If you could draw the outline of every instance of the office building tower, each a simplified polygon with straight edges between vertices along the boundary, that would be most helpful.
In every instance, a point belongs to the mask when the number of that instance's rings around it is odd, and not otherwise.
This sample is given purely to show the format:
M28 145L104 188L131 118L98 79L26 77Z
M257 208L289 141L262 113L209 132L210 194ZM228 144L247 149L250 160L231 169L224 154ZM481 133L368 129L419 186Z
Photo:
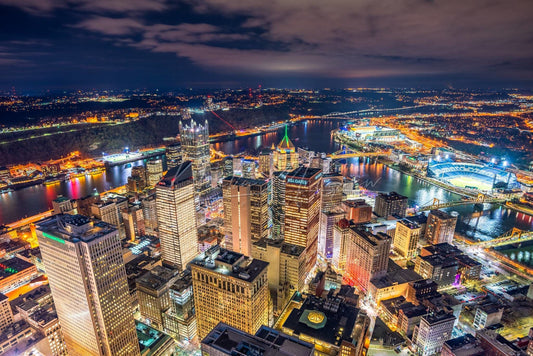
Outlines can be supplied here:
M225 157L224 157L222 161L223 163L223 177L227 177L232 176L234 175L233 164L233 157L229 156Z
M263 176L263 177L267 178L271 177L271 175L274 169L273 158L273 151L268 148L264 148L266 149L262 149L259 155L259 171Z
M153 235L157 234L156 230L158 225L157 218L157 212L156 199L155 194L151 194L141 198L141 203L142 207L145 230L146 234Z
M428 243L434 244L445 243L443 242L451 243L453 242L454 234L457 221L458 217L457 214L449 214L443 211L439 210L431 210L428 216L425 238Z
M12 310L10 305L9 300L6 295L0 293L0 332L4 330L10 325L14 322Z
M304 247L306 248L306 271L309 273L315 264L317 255L320 205L320 195L321 179L322 173L320 169L301 167L288 173L286 177L285 192L285 213L284 234L285 242L291 244Z
M244 255L215 246L200 255L191 262L191 270L199 339L204 339L220 321L248 333L255 333L263 325L268 325L269 317L269 296L267 274L268 263L257 259L253 259Z
M279 315L294 292L301 291L304 289L306 273L305 268L305 248L300 246L293 245L285 243L281 240L276 240L264 238L252 244L252 257L269 263L267 275L270 292L275 316Z
M70 199L66 197L62 196L58 196L57 198L52 201L53 211L54 214L68 213L72 212L74 208L73 201Z
M262 238L269 236L269 223L268 200L269 182L265 180L259 180L236 177L228 177L223 180L222 189L223 193L224 215L224 227L226 239L225 245L228 249L250 256L251 252L252 243Z
M255 170L256 172L256 163L254 160L250 159L243 159L242 162L242 168L241 172L242 172L241 176L244 178L251 179L255 179L256 177Z
M184 125L180 120L179 128L183 160L187 160L192 162L192 171L195 190L198 195L203 195L209 190L211 185L210 168L210 156L209 133L208 123L206 119L204 126L198 124L192 119L190 125Z
M62 331L53 303L52 303L41 306L35 306L32 309L30 314L21 313L24 320L34 329L36 333L45 337L47 342L43 344L45 350L38 350L46 355L57 356L61 356L68 355L67 350Z
M334 227L340 220L344 218L345 214L343 210L339 207L326 211L321 211L320 216L320 228L318 242L318 252L321 254L329 261L333 258L334 242L334 235L333 231Z
M146 168L143 166L136 166L131 168L131 175L132 176L128 177L127 183L128 191L132 193L139 192L143 191L147 186L147 177Z
M392 215L402 217L406 217L406 212L408 205L408 198L399 194L395 192L390 192L389 194L379 193L375 200L375 205L374 210L377 215L382 217L387 218Z
M142 317L153 327L159 330L163 330L164 326L163 321L163 314L170 308L171 302L169 291L169 286L177 279L179 274L178 270L161 266L157 266L135 280L136 283L137 293L139 303L139 309Z
M421 232L421 228L416 222L412 222L406 219L404 219L397 222L394 237L394 250L401 256L405 258L411 258L415 257L418 243L420 236Z
M163 318L164 328L167 333L175 338L185 341L191 341L197 334L197 324L194 303L194 297L192 283L192 275L188 269L180 273L179 278L175 279L169 287L170 300L171 300L170 308L164 313Z
M392 239L389 235L381 232L374 234L361 228L356 226L351 226L346 244L346 271L361 290L368 291L369 283L372 278L384 276L387 272L387 270Z
M92 205L95 204L99 203L101 201L100 196L99 194L94 194L78 199L75 200L75 206L77 214L85 216L91 216L92 214Z
M351 233L350 230L350 226L352 225L349 220L345 219L340 219L333 227L333 250L332 263L335 267L341 271L346 271L346 260L347 252L346 250L347 242Z
M63 332L69 355L140 355L139 346L136 334L130 297L120 242L116 228L104 222L90 219L80 215L57 215L37 223L37 235L42 255L57 313Z
M135 204L122 211L123 222L125 227L126 238L131 241L135 241L137 237L143 237L146 233L143 210L140 204Z
M421 318L419 325L414 327L413 338L413 343L418 349L418 354L424 356L435 355L441 351L444 343L445 342L451 339L452 332L456 318L453 314L440 313L436 314L429 314Z
M146 167L147 185L150 187L154 187L159 181L162 177L163 173L163 161L160 159L156 159L154 160L150 160L146 163Z
M452 257L447 257L440 254L433 254L435 255L424 256L420 255L416 257L414 271L426 279L431 279L436 282L441 286L451 285L460 281L460 274L457 273L458 269L458 263L456 259Z
M223 171L224 170L223 161L215 161L211 166L211 172L210 170L211 178L211 187L213 188L217 188L221 183L223 178L225 178Z
M272 146L273 154L273 162L275 171L280 171L293 170L299 167L298 159L298 154L294 145L288 136L288 130L286 125L284 136L281 141L276 147Z
M328 174L323 176L322 182L321 193L321 210L327 212L335 210L339 208L343 199L343 177L335 174Z
M272 186L272 203L271 207L272 217L272 239L281 239L284 237L285 211L285 183L287 172L278 171L273 173Z
M356 224L361 223L366 223L371 221L372 217L372 207L366 203L364 199L358 199L354 200L342 201L342 207L345 212L346 219L352 221Z
M247 333L223 323L219 323L201 342L201 347L202 355L207 356L215 356L254 355L305 356L314 356L314 348L312 344L302 341L270 328L262 325L255 335Z
M111 201L105 201L107 202L102 202L91 205L91 216L93 216L97 219L108 223L116 227L120 226L121 218L120 220L119 212L115 203Z
M176 267L180 271L184 270L189 262L196 256L198 243L197 232L197 227L192 166L192 162L186 161L181 164L170 169L156 186L156 203L158 227L161 244L161 251L163 263Z
M166 147L166 154L167 164L170 168L181 163L182 163L182 158L181 145L179 144L172 144Z

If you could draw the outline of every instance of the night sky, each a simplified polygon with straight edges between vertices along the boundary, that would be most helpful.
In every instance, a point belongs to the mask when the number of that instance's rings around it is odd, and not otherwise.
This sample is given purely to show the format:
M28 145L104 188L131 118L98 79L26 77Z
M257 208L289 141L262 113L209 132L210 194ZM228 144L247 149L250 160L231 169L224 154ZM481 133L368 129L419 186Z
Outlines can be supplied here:
M14 88L18 90L156 88L167 89L189 87L246 87L261 84L265 87L340 87L379 86L402 87L533 87L533 0L527 0L190 0L180 1L146 0L0 0L0 90Z

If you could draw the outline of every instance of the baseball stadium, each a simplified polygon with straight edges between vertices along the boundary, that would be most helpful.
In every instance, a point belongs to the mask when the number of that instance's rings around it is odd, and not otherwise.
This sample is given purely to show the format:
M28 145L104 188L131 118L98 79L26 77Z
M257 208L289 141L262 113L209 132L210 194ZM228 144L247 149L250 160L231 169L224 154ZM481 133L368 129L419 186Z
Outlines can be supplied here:
M507 188L512 188L518 185L515 174L504 170L477 163L455 162L446 162L444 163L434 163L428 165L428 176L434 178L438 179L449 184L457 187L482 191L490 191L499 183Z

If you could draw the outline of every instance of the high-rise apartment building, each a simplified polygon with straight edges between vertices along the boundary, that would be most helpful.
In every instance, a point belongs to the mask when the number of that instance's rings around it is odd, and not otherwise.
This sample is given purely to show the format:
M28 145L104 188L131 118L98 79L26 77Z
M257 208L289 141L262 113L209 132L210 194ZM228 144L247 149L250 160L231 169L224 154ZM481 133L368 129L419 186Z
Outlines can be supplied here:
M259 157L259 172L262 173L265 178L271 177L271 175L274 169L273 156L273 152L271 149L267 148L262 150L261 151Z
M306 248L306 271L309 272L315 264L317 256L320 204L320 192L322 172L320 169L312 168L300 167L288 173L286 177L285 192L285 213L284 234L285 242L291 244L304 247Z
M148 186L153 187L158 183L161 178L163 174L163 161L160 159L157 159L153 160L149 160L146 164L146 172L147 182Z
M453 241L455 229L458 217L456 214L452 215L440 210L431 210L428 216L427 225L425 235L426 241L432 244L437 244L445 242L452 243Z
M408 205L408 198L399 194L395 192L391 192L387 194L383 193L379 193L375 200L375 205L374 210L378 216L387 218L388 216L393 215L404 217L406 216L406 212Z
M451 337L455 321L455 316L452 314L441 313L437 314L429 314L421 318L419 326L415 326L412 339L418 350L418 354L422 356L426 356L438 354L442 349L444 342L448 341Z
M144 236L146 234L143 211L141 205L135 204L122 211L123 222L125 228L126 238L131 241L133 241L138 237Z
M397 222L394 237L394 250L398 252L399 255L405 258L411 258L415 257L416 253L417 245L421 234L422 228L415 222L410 221L406 219L404 219Z
M269 317L269 295L267 273L268 263L257 259L253 259L244 255L215 246L201 254L191 262L191 270L199 339L205 338L209 333L220 321L251 334L255 333L262 325L268 325Z
M186 161L181 164L170 169L156 186L156 202L159 236L161 243L161 250L163 263L176 267L180 271L184 270L187 264L196 256L198 248L197 226L194 191L192 164L190 161Z
M346 271L361 290L368 290L370 279L385 275L387 271L390 250L392 239L389 235L381 232L374 234L361 228L356 226L351 226L346 244Z
M269 236L269 219L268 202L269 182L266 180L260 180L235 177L228 177L223 180L222 189L223 193L224 215L224 227L226 238L226 248L249 256L251 253L252 243L261 239Z
M273 152L273 160L274 170L277 171L293 170L298 168L299 164L298 159L298 154L294 145L288 136L287 126L286 125L284 136L281 141L276 147L272 146Z
M210 156L209 133L208 123L206 119L204 126L198 124L192 119L190 125L185 125L180 121L179 126L182 154L183 160L188 160L192 162L192 171L195 190L197 194L202 195L208 191L211 187L210 166Z
M80 215L65 215L61 214L38 222L36 230L41 251L57 313L63 332L69 355L140 355L139 346L134 323L133 314L121 246L116 228L104 222L90 219Z

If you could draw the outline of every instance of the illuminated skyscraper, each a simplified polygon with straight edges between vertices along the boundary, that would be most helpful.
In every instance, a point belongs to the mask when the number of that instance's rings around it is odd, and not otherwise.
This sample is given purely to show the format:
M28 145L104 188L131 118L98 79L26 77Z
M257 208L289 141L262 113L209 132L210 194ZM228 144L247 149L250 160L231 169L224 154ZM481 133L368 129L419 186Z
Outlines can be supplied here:
M272 187L272 204L271 208L272 212L272 238L277 239L283 238L284 234L285 212L285 181L287 173L283 171L273 172Z
M298 168L298 154L294 145L288 136L287 126L286 125L284 136L279 144L274 148L273 146L273 155L274 171L280 171L289 170Z
M163 163L161 159L158 159L154 160L149 160L146 164L146 173L148 186L152 187L156 185L159 181L161 178L163 174Z
M204 126L198 124L192 119L190 125L185 125L180 121L179 126L182 154L183 160L188 160L192 162L192 172L194 180L194 186L197 194L201 195L208 191L211 187L210 166L210 156L209 133L208 123L206 119Z
M440 210L431 210L428 216L426 231L425 236L428 243L434 244L445 243L443 242L451 243L453 242L454 234L457 221L458 218L456 214L452 215Z
M251 334L255 333L262 325L268 325L269 317L269 296L267 272L268 263L257 259L253 259L244 255L215 246L195 258L191 264L191 268L193 283L193 289L199 340L203 339L220 321Z
M412 222L406 219L404 219L397 222L394 237L394 250L398 252L402 257L406 258L410 258L415 257L417 246L420 236L422 229L416 222Z
M374 234L354 225L349 228L349 234L346 243L346 270L360 289L364 290L368 290L369 281L373 278L385 275L387 271L389 256L391 245L391 237L381 232Z
M320 192L322 172L320 169L312 168L300 167L287 174L285 188L285 203L284 234L285 242L291 244L304 247L306 248L306 272L309 272L316 262L319 227L319 219L321 196Z
M269 223L268 200L269 182L265 180L248 179L237 177L228 177L223 180L222 188L223 192L224 218L225 222L224 227L226 238L226 247L236 252L242 253L249 256L251 253L252 243L264 237L268 237L269 233L268 221Z
M374 210L376 214L382 217L387 218L391 215L396 215L401 217L405 217L408 204L408 198L399 194L395 192L391 192L387 194L383 193L379 193L375 200L375 205Z
M107 356L118 355L140 355L139 346L134 324L133 313L120 242L116 228L106 223L79 215L65 215L61 214L38 222L36 230L41 251L57 313L63 332L69 355L103 355Z
M194 190L192 168L192 162L186 161L181 164L170 169L156 186L156 204L159 235L161 243L162 259L164 263L177 268L180 271L184 270L187 264L196 256L198 243L196 213L194 197Z

